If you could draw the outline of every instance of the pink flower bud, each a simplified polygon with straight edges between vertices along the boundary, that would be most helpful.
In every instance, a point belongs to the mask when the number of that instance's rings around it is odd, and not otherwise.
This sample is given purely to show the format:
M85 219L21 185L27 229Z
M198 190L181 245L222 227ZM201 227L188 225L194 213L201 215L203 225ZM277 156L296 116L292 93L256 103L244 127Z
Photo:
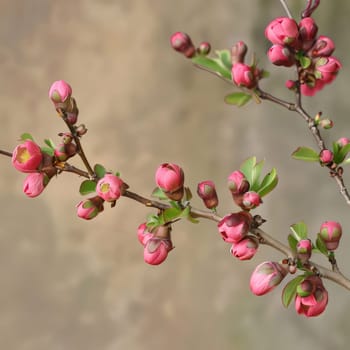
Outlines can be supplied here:
M95 196L95 197L87 199L82 201L76 206L77 208L77 216L81 218L87 220L93 219L95 217L101 212L104 210L103 203L104 200L100 197L99 196Z
M344 137L340 138L337 142L337 144L341 147L343 147L350 143L350 139L346 138L347 137Z
M250 186L250 185L244 174L240 171L238 170L231 173L228 178L228 187L231 192L233 195L242 194L248 191Z
M196 52L196 50L193 44L191 39L186 33L180 32L176 32L171 36L170 41L172 47L177 51L183 54L188 58L190 58L194 56Z
M319 160L320 158L320 163L323 165L328 165L332 163L334 157L333 152L327 149L323 149L320 153Z
M270 61L274 64L278 66L283 66L288 67L292 66L295 62L294 54L290 51L288 47L279 44L275 44L269 49L267 54Z
M210 43L206 42L201 42L197 50L200 55L204 55L205 56L209 54L211 49L211 47Z
M139 225L137 234L139 242L144 246L147 242L149 239L153 237L153 234L149 232L148 232L147 228L146 223L143 223Z
M276 262L266 261L257 266L251 276L250 283L250 288L253 294L260 296L265 294L269 292L275 288L281 282L288 272L282 265Z
M173 249L172 242L168 239L164 239L156 237L151 237L153 238L148 239L144 247L144 261L149 264L154 265L158 265L160 264L167 258L169 251Z
M312 244L310 240L308 239L303 239L299 241L298 242L296 248L298 258L299 258L302 263L306 263L310 258L312 253Z
M233 63L231 75L232 73L232 79L234 83L235 84L240 87L245 87L249 89L256 87L258 80L257 75L258 77L258 73L255 68L247 65L248 64L240 63L239 62L234 64Z
M208 209L212 209L218 206L218 200L217 193L215 188L215 184L212 181L208 180L207 181L203 181L198 184L197 189L198 196L202 199L205 205Z
M287 80L285 84L286 87L290 90L292 90L296 88L296 82L292 80Z
M312 317L320 315L325 309L328 303L328 292L324 287L322 281L319 277L315 276L309 276L301 283L301 287L297 288L297 292L295 300L295 308L298 314L302 314L308 317Z
M314 44L310 50L309 55L312 57L327 57L331 55L335 49L335 46L333 40L326 36L319 36Z
M285 17L281 17L275 19L269 23L265 30L265 37L269 40L274 44L279 44L283 45L285 44L295 47L298 43L299 33L299 29L297 23L292 19Z
M340 62L336 58L331 56L327 58L323 57L319 59L318 60L315 65L315 76L323 82L326 83L331 83L336 77L338 73L341 68L342 67Z
M242 208L248 210L253 209L260 205L262 202L261 198L259 194L253 191L248 191L243 194L242 201Z
M330 129L332 128L334 124L332 120L328 119L323 119L319 122L319 126L320 126L324 129Z
M230 250L231 254L235 257L241 260L248 260L252 258L256 253L259 245L258 240L252 237L247 237L238 242L233 244Z
M96 193L107 202L112 202L116 200L120 197L124 190L123 187L123 182L118 176L111 174L105 174L105 176L98 181L96 187Z
M36 143L31 140L26 140L15 148L12 154L12 164L18 171L25 172L35 172L38 168L43 158L42 153L40 147Z
M72 92L72 88L71 87L68 83L63 80L58 80L60 81L55 81L51 86L49 90L49 97L55 104L58 103L62 103L64 102L71 97Z
M300 21L299 26L299 31L301 43L301 48L305 51L309 50L310 48L313 44L315 40L317 34L318 28L313 18L309 17L305 17Z
M57 160L62 162L67 160L68 158L68 154L66 153L65 146L67 146L63 143L61 143L55 148L54 153L55 156Z
M237 63L244 63L245 56L247 52L247 45L242 41L238 41L231 49L231 61L233 65Z
M170 163L162 163L156 171L155 178L158 187L162 189L170 199L175 200L181 200L183 196L183 192L184 176L183 170L178 165Z
M44 173L31 173L29 174L28 174L24 181L23 187L23 191L27 196L32 198L37 196L41 194L48 183L49 181L49 177Z
M342 234L342 229L341 225L337 222L333 221L327 221L323 223L322 224L320 230L319 236L325 244L327 248L329 251L333 251L338 247Z
M242 211L242 212L235 213L227 215L218 223L218 229L224 241L231 243L236 243L243 239L248 233L252 220L252 216L247 212Z

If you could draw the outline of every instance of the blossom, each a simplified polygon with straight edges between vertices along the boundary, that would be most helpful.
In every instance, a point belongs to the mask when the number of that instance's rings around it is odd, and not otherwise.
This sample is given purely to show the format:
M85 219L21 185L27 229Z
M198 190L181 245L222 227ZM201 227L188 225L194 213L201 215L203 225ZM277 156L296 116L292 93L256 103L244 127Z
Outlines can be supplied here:
M104 210L103 204L103 200L100 196L95 196L95 197L84 200L77 204L77 216L81 218L87 220L93 219L95 217L101 212Z
M34 172L36 173L32 173L28 174L24 181L23 188L23 192L29 197L35 197L41 194L48 183L49 181L49 177L44 173Z
M198 184L197 189L197 193L199 196L203 201L205 205L208 209L212 209L218 206L218 200L217 193L215 188L215 184L212 181L208 180L207 181L203 181Z
M236 243L243 239L247 234L249 230L252 219L252 216L247 212L242 211L242 212L235 213L227 215L218 223L218 228L219 232L224 240L229 243Z
M241 260L248 260L252 258L256 254L259 244L257 240L252 237L248 237L243 239L238 242L233 244L230 250L231 254L235 257Z
M342 234L342 229L341 225L337 222L333 221L326 221L321 224L319 235L320 239L324 242L328 250L332 251L336 249L338 247Z
M54 82L51 86L49 90L49 98L55 103L60 103L64 102L71 97L72 92L72 88L71 87L68 83L63 80L59 80Z
M171 163L163 163L157 168L155 176L155 180L159 188L161 188L167 195L170 199L175 200L179 200L183 197L183 193L184 175L183 170L178 165Z
M181 32L177 32L171 35L170 42L173 49L183 54L188 58L190 58L194 56L196 52L196 50L193 44L191 38L185 33Z
M160 264L167 258L169 251L173 249L172 243L170 239L165 238L151 237L146 242L144 246L144 261L149 264L154 265L158 265Z
M22 144L18 145L14 150L12 156L12 165L18 170L22 172L36 172L42 160L43 156L40 148L34 141L30 140L25 140Z
M118 176L111 174L106 174L97 182L96 189L96 193L107 202L112 202L118 199L121 195L123 191L123 182Z
M265 30L265 37L269 40L274 44L279 44L283 45L285 44L289 45L294 46L298 43L299 33L299 29L297 24L294 20L287 17L280 17L275 19L269 23Z

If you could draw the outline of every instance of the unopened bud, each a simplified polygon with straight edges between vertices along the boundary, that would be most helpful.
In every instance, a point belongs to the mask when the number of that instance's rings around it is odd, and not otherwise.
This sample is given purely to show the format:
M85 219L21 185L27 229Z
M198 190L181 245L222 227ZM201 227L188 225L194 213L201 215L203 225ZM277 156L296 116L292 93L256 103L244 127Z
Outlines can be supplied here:
M231 49L231 59L232 65L236 63L244 63L245 56L247 52L247 45L242 41L238 41Z
M321 121L320 119L319 125L324 129L331 129L333 126L333 121L329 119L322 119Z
M321 165L328 165L332 164L334 156L332 151L331 151L327 149L323 149L320 153L319 158Z
M215 188L215 184L212 181L208 180L207 181L203 181L198 184L197 188L197 192L199 196L203 201L205 205L208 209L212 209L218 206L218 200L217 193Z
M196 52L196 50L193 44L191 39L186 33L180 32L176 32L171 36L170 41L172 47L177 51L183 54L188 58L190 58L194 56Z
M211 49L211 47L210 43L206 42L201 42L197 50L199 54L205 56L209 54Z

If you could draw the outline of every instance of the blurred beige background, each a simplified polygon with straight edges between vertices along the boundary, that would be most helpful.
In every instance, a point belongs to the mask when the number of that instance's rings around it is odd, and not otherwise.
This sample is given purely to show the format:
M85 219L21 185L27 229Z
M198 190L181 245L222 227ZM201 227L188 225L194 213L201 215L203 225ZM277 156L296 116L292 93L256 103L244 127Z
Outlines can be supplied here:
M169 47L169 35L178 30L188 32L197 44L202 40L210 41L215 49L228 48L238 40L245 40L250 48L249 54L255 51L262 65L275 74L261 86L280 96L291 97L283 88L285 79L292 73L271 67L264 56L268 46L263 33L266 24L273 18L284 14L278 0L209 0L205 1L135 0L30 0L0 0L0 148L12 150L22 132L31 132L38 142L49 136L58 142L57 133L65 130L47 97L49 86L54 80L65 79L71 84L80 109L80 122L85 123L90 131L82 140L91 163L98 162L113 170L119 170L134 191L148 196L154 186L154 172L159 163L168 161L181 164L185 171L187 184L194 190L199 180L210 179L216 181L221 201L220 214L236 210L226 189L226 176L251 154L266 160L267 168L277 167L280 177L278 189L267 197L258 212L268 220L265 229L282 240L287 236L290 224L303 219L313 234L324 220L339 220L344 226L343 244L338 254L341 268L349 275L349 211L332 180L317 166L291 160L290 155L298 145L312 146L313 142L302 120L279 107L265 103L238 109L225 105L222 97L234 89L216 78L198 70ZM82 199L77 190L81 180L68 173L56 178L38 199L28 199L22 193L23 175L11 168L8 158L0 157L1 224L0 234L0 348L8 350L86 350L231 349L240 350L261 348L290 350L298 346L310 349L345 349L350 340L348 329L350 292L325 281L331 297L325 315L315 319L307 319L296 315L293 306L286 310L280 303L281 288L264 297L254 297L249 290L250 272L262 260L282 258L276 251L263 247L252 262L239 262L229 255L229 246L221 240L213 223L204 221L195 226L186 222L175 225L173 238L176 248L162 266L152 267L143 263L142 248L136 239L136 229L151 211L123 198L114 209L106 208L104 213L89 223L76 218L75 205ZM348 40L350 3L345 1L325 1L314 17L318 20L321 34L332 35L337 45L336 55L343 61L343 70L333 85L305 103L313 115L321 110L336 121L335 127L325 138L331 140L350 135L348 116L349 45ZM295 14L305 1L289 1ZM350 184L350 177L346 172L345 179Z

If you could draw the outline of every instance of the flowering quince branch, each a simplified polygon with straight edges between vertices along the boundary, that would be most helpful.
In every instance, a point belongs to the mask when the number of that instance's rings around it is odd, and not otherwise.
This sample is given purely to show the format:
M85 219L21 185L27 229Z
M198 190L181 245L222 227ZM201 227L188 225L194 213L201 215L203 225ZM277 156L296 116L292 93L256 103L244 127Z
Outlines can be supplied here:
M199 182L197 192L207 210L194 208L191 204L192 194L189 188L185 186L185 177L183 169L178 164L164 163L157 168L155 175L156 187L152 193L153 200L131 191L118 172L107 171L101 164L91 165L83 149L81 141L87 130L84 124L77 125L79 111L70 86L67 82L61 80L53 83L48 93L59 116L67 126L69 132L59 133L61 140L57 146L51 139L45 139L45 146L40 147L29 133L21 134L21 143L11 152L0 150L0 154L11 158L13 167L27 175L24 181L23 192L29 197L38 197L54 177L64 172L70 172L83 178L79 191L83 195L94 194L77 205L77 216L90 221L103 211L106 204L115 206L120 197L126 197L147 207L157 209L156 214L150 214L145 222L140 224L137 231L137 237L143 248L145 262L155 266L164 262L170 251L174 248L171 236L172 229L178 220L187 219L194 224L200 219L207 219L216 222L221 239L230 245L230 253L239 260L251 260L261 245L267 245L282 253L286 257L279 262L265 261L257 266L251 276L250 289L256 295L263 295L274 289L288 275L295 275L285 286L282 292L282 302L287 307L294 299L295 311L308 317L318 316L324 311L328 303L328 293L323 284L323 279L328 279L350 290L350 281L340 272L335 255L342 233L342 226L336 221L323 221L315 241L310 240L306 223L299 222L290 226L291 233L288 237L288 245L283 244L261 229L265 219L250 213L263 203L262 199L277 186L278 177L275 169L262 176L264 162L251 157L228 176L227 184L233 200L240 210L221 216L217 211L219 200L214 183L210 180ZM306 121L321 152L300 146L292 155L297 159L320 162L321 166L326 167L337 182L346 201L350 205L350 198L342 178L343 170L340 164L350 163L346 158L350 148L350 139L343 138L333 143L333 151L327 149L319 128L329 128L333 125L330 120L322 118L321 111L313 118L302 108L302 95L310 96L333 81L341 66L338 60L331 56L335 46L329 37L317 36L317 25L310 16L319 5L319 1L308 1L299 24L293 19L285 1L280 1L289 16L276 18L266 28L265 35L273 44L267 55L273 64L286 67L294 67L296 71L296 81L288 81L286 85L295 95L295 103L285 101L262 90L258 83L268 75L263 69L258 68L256 60L250 65L244 64L247 51L247 45L241 41L228 50L216 51L217 57L209 58L210 44L204 41L196 48L187 34L180 32L174 33L170 40L173 48L191 60L195 66L216 75L240 90L225 97L227 103L243 107L253 97L257 103L263 100L270 101L298 114ZM323 254L331 265L330 269L315 263L310 259L313 253ZM84 170L67 162L76 155L83 161Z

